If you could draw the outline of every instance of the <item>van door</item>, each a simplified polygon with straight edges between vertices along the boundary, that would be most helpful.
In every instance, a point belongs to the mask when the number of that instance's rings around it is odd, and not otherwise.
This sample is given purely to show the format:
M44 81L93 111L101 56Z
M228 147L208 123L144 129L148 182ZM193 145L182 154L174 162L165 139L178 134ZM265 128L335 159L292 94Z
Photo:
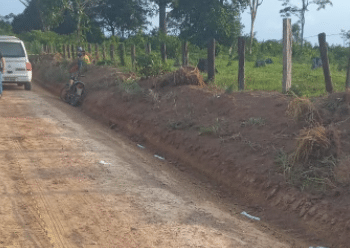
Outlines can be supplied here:
M4 56L6 64L6 66L5 71L3 76L4 81L9 81L13 82L17 81L18 77L25 77L27 76L26 63L26 59L25 57L19 58L12 58L6 57Z

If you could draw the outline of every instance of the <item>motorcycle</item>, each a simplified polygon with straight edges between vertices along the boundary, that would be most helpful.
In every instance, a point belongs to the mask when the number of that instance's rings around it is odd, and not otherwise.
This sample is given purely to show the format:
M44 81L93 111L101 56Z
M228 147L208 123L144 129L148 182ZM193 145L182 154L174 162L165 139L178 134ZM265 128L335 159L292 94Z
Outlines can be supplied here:
M85 88L85 84L82 82L78 80L78 76L71 76L70 81L70 82L65 85L62 89L60 95L61 100L73 106L77 106L81 105L87 93Z

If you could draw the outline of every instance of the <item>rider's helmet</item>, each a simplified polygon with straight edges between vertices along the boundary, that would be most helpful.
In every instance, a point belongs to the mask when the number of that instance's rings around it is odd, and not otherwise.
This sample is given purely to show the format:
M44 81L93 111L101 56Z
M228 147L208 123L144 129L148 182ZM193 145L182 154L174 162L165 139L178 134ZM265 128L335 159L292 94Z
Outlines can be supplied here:
M78 47L77 50L79 52L83 52L83 48L82 47Z

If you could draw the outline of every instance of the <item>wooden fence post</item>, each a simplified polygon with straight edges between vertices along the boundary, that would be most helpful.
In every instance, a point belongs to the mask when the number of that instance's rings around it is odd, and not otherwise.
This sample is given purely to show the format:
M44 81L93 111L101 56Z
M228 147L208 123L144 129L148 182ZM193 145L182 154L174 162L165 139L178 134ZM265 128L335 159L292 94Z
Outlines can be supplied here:
M320 33L318 36L319 42L320 48L319 46L321 56L323 69L325 80L326 86L326 90L328 93L332 93L333 92L333 88L330 70L329 66L328 51L326 41L326 34L324 33Z
M285 93L291 88L292 78L292 37L291 20L290 18L286 18L284 19L283 20L283 75L282 88L282 92Z
M112 44L110 44L110 59L113 60L114 60L114 45Z
M71 57L70 50L70 46L68 45L66 45L67 54L67 58L70 59Z
M161 53L162 61L165 62L167 61L166 45L165 43L161 43Z
M97 62L99 59L99 48L97 42L95 45L95 58Z
M245 88L245 38L242 36L241 35L238 39L238 49L239 61L238 80L238 90L244 90Z
M146 54L150 54L151 52L151 43L146 43Z
M210 80L214 80L215 78L215 39L213 38L209 41L208 46L208 79Z
M182 47L182 65L184 66L188 66L189 64L189 57L188 46L188 42L186 41L184 41Z
M135 69L136 63L135 64L136 60L136 48L134 44L131 46L131 58L132 68Z
M120 43L118 49L119 56L121 65L124 66L125 66L125 48L124 43Z
M347 73L346 82L345 86L346 84L346 90L349 91L350 89L350 56L349 54L348 64Z
M74 45L71 45L71 56L73 60L75 57L75 49Z
M103 60L106 60L106 53L105 48L105 44L103 44L102 47L102 52Z
M66 50L65 47L66 49L65 45L62 45L62 50L63 58L66 59Z

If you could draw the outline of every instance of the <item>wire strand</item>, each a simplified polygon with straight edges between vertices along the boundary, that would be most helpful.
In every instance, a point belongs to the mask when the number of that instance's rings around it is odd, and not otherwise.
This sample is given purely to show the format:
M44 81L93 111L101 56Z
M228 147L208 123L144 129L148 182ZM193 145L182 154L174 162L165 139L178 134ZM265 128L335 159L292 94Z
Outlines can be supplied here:
M339 33L335 34L325 35L328 37L329 36L342 35L342 33ZM313 38L311 37L316 37L319 35L313 35L315 36L311 36L303 38L304 39Z

